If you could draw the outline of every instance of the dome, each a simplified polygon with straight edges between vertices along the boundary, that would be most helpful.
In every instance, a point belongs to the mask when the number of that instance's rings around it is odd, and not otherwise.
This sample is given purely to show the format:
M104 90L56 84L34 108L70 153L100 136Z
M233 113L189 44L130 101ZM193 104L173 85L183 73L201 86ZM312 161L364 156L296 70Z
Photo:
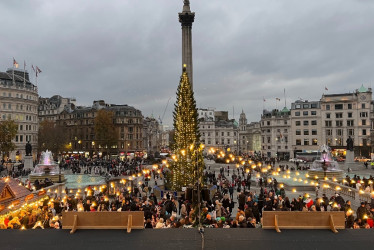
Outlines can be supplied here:
M363 85L359 88L358 92L363 93L368 91Z

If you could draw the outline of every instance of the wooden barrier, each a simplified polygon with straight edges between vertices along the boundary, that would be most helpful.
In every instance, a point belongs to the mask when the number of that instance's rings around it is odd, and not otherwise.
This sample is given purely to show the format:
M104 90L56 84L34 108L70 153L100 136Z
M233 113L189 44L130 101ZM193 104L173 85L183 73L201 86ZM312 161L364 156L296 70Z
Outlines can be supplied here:
M127 232L130 233L132 229L144 229L144 211L134 211L114 212L110 212L105 211L101 212L62 212L62 229L71 229L70 233L74 233L78 229L127 229Z
M277 232L281 232L280 229L331 229L335 233L339 232L335 229L345 229L345 216L343 211L333 212L309 212L277 211L263 211L262 224L262 229L275 229Z

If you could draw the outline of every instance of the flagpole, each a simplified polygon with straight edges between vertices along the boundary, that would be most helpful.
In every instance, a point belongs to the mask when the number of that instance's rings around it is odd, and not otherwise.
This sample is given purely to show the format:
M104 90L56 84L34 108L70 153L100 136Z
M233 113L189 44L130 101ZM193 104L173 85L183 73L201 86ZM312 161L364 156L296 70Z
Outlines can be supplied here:
M25 70L26 64L24 59L24 86L26 84L25 75Z
M276 97L276 110L278 110L277 101L278 101Z
M285 87L284 89L284 96L285 108L286 106L286 100Z
M12 70L13 68L12 73L12 79L13 77L12 81L13 79L13 85L15 85L14 72L14 62L15 60L13 56L13 65Z
M265 105L264 107L265 102L265 98L263 96L263 112L265 109Z

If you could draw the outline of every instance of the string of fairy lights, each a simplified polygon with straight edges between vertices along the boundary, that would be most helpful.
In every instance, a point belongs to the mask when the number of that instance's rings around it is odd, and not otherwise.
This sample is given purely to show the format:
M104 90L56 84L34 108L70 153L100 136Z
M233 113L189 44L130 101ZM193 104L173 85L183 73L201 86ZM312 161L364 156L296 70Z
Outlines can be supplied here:
M275 168L269 164L270 165L264 165L259 161L249 159L245 159L240 156L236 156L232 153L230 153L230 148L227 148L227 153L218 149L210 148L208 152L210 154L215 154L218 159L222 159L228 164L236 164L237 169L243 166L245 173L252 173L252 171L256 171L255 177L257 178L266 177L265 182L266 180L269 184L273 182L273 179L269 177L275 177L279 176L286 180L292 181L296 183L300 186L303 184L316 187L320 187L324 189L328 189L333 190L337 192L342 192L343 189L349 192L354 192L355 190L346 185L348 184L354 184L357 182L353 179L348 183L346 179L342 179L341 184L336 177L325 177L321 178L316 175L311 176L307 173L303 174L299 171L292 171L288 169L284 171L279 167ZM365 195L369 198L370 194L366 192L361 188L357 191L361 195ZM292 194L298 192L296 186L291 189ZM284 189L285 183L279 182L279 187ZM330 204L333 208L339 206L333 202ZM308 199L310 197L310 193L305 193L305 195ZM369 180L367 184L372 185L373 181ZM320 180L326 181L321 186ZM323 200L319 198L318 202L323 202ZM370 193L374 196L374 190ZM331 182L333 184L328 184L327 181ZM363 183L360 179L358 182Z

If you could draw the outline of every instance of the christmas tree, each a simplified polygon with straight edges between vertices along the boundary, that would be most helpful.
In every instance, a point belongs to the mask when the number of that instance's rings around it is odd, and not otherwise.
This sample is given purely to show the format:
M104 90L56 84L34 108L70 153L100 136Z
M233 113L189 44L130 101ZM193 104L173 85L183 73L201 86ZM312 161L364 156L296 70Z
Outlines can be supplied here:
M177 91L177 98L173 114L174 120L174 135L173 156L172 154L173 162L170 167L172 172L170 181L172 190L180 191L184 187L195 186L199 184L200 188L203 184L203 175L204 163L202 154L204 147L204 145L200 143L200 135L198 127L198 115L193 91L186 70L186 66L184 65L183 71Z

